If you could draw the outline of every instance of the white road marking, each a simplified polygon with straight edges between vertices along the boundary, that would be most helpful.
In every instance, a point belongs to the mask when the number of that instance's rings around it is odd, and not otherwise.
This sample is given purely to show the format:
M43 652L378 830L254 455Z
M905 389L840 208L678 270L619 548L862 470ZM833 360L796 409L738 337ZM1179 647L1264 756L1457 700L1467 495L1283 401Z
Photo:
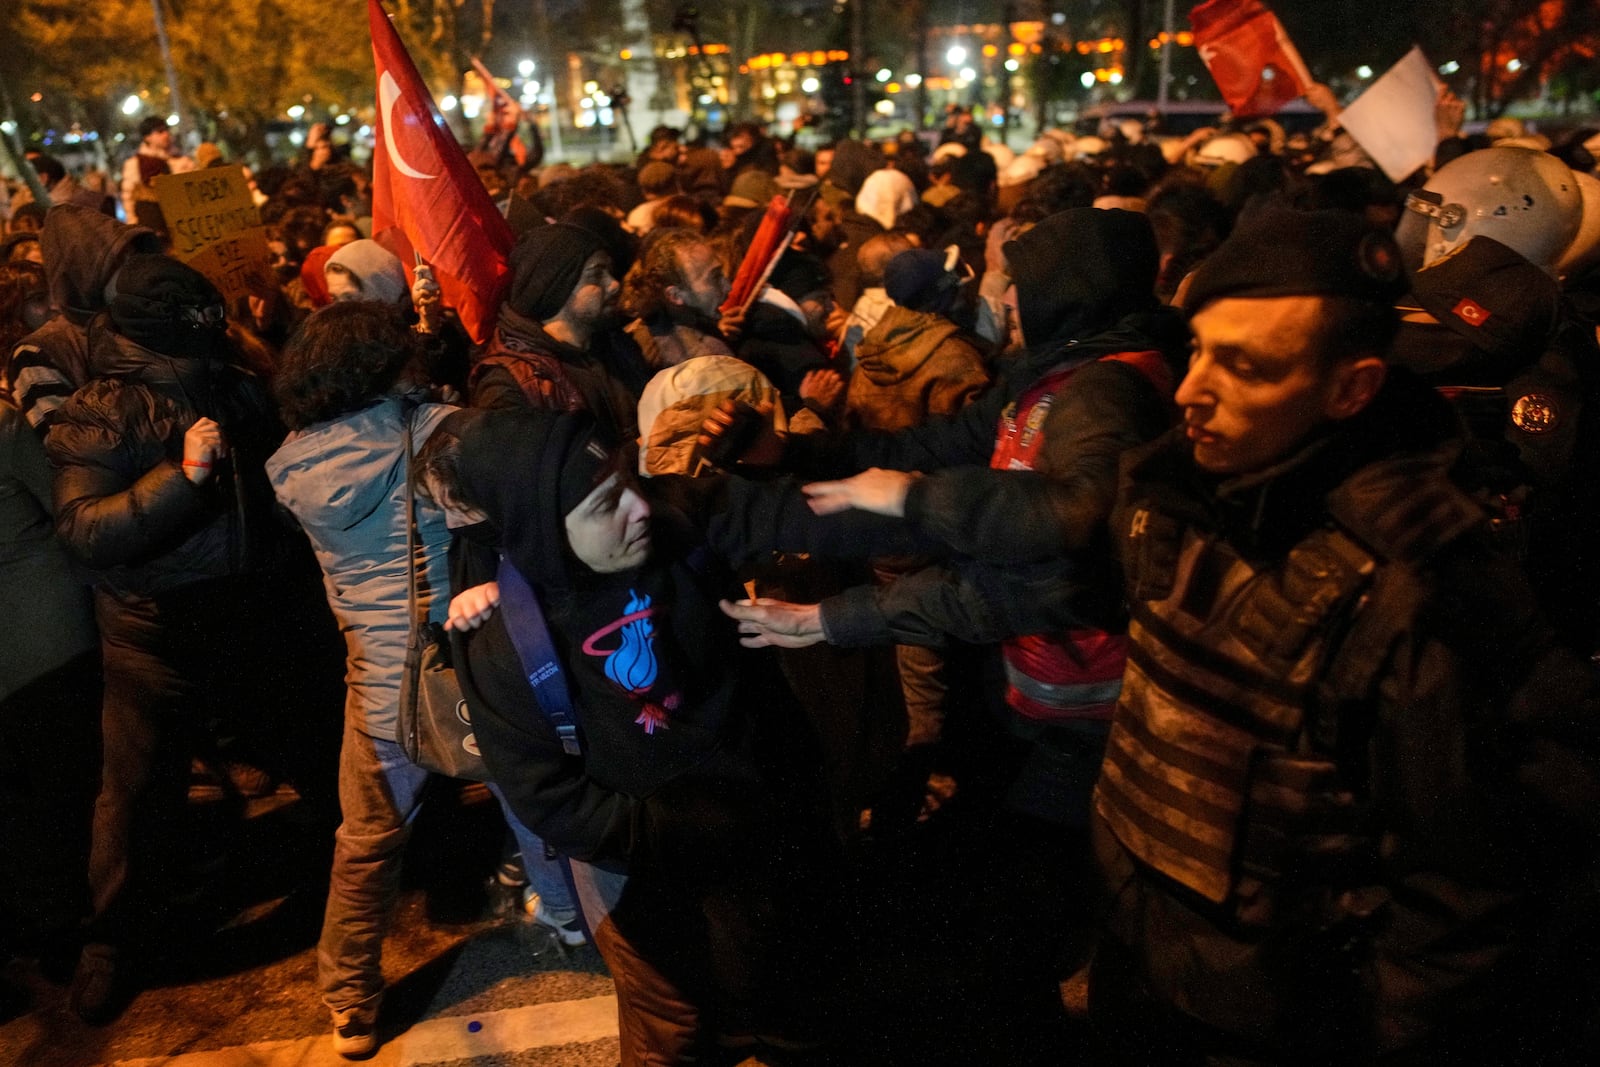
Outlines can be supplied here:
M616 1036L616 997L602 996L586 999L529 1005L516 1008L426 1019L385 1043L366 1064L376 1067L398 1067L517 1052L535 1048L594 1041ZM290 1041L266 1041L238 1047L162 1057L116 1061L116 1067L347 1067L351 1062L334 1054L329 1034Z

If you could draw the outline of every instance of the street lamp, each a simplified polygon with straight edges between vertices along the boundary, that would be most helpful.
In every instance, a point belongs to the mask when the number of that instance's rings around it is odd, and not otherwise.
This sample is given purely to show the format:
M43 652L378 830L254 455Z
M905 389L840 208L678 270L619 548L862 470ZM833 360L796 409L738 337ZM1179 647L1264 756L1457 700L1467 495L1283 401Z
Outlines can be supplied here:
M536 65L532 59L523 59L518 64L517 68L521 77L525 79L529 78L533 75Z
M966 62L968 54L966 48L958 44L950 47L946 54L946 58L949 64L953 67L959 67Z
M124 115L131 117L139 111L142 105L139 96L131 93L123 102L121 106L121 110Z

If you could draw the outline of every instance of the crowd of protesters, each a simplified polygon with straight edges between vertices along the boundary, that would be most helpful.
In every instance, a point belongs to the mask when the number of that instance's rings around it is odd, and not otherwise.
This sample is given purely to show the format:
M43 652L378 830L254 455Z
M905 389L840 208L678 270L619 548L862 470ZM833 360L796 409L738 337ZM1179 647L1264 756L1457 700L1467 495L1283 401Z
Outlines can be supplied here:
M616 981L623 1064L977 1062L996 1051L896 1044L926 1009L915 978L873 959L882 893L914 900L965 861L990 867L984 911L1014 951L972 957L972 982L1052 1001L1087 976L1086 1058L1104 1063L1558 1063L1596 1047L1600 835L1600 132L1583 128L1553 142L1506 120L1464 136L1459 103L1442 95L1434 162L1397 184L1365 157L1319 86L1326 125L1294 137L1265 117L1177 138L1133 120L1085 137L1050 129L1018 154L955 114L940 135L800 148L747 123L710 140L659 127L634 165L546 163L537 131L500 112L470 160L516 235L507 290L484 343L475 345L425 267L400 261L372 231L370 177L318 126L301 161L251 174L278 292L232 311L207 277L169 255L151 179L221 158L175 158L168 128L152 121L115 189L33 156L49 205L12 195L0 255L0 600L14 624L0 684L0 950L71 958L71 1006L87 1024L110 1024L148 980L153 960L201 937L183 818L192 777L209 774L236 800L282 784L341 812L317 967L338 1053L365 1058L380 1044L381 946L397 900L400 859L428 777L394 737L412 613L445 625L508 834L499 880L564 945L595 943ZM783 198L798 221L749 303L727 298L770 204ZM918 850L957 819L982 830L973 840L919 866Z

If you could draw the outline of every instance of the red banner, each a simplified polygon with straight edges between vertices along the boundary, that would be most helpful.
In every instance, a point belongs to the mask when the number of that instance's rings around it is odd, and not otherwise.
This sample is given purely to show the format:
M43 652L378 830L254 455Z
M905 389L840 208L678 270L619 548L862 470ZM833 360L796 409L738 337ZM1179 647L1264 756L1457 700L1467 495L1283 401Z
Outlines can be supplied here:
M722 306L724 312L745 307L757 296L778 258L783 252L793 231L791 224L792 214L788 199L776 195L770 202L749 247L736 272L729 295Z
M373 237L400 257L410 275L417 254L432 267L446 304L455 309L467 331L479 344L488 339L509 278L507 260L514 240L511 232L444 120L379 0L368 0L379 106L373 162Z
M1301 57L1274 14L1256 0L1209 0L1193 9L1189 15L1197 51L1235 115L1269 115L1303 94L1314 83Z

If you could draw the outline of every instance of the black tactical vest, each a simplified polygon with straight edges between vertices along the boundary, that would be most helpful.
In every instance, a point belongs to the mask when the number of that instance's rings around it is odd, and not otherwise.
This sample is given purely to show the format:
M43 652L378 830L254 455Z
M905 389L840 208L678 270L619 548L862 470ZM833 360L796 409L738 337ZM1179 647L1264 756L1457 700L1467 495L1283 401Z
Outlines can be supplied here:
M1371 711L1372 686L1389 651L1420 605L1414 564L1483 519L1481 511L1433 467L1400 461L1364 469L1328 497L1330 524L1312 531L1281 559L1257 566L1226 542L1174 517L1181 509L1164 507L1160 486L1142 493L1136 481L1118 531L1129 589L1132 649L1095 798L1096 810L1135 861L1223 909L1244 926L1271 922L1279 885L1370 877L1376 847L1367 827L1365 774L1340 756L1361 741L1349 735Z

